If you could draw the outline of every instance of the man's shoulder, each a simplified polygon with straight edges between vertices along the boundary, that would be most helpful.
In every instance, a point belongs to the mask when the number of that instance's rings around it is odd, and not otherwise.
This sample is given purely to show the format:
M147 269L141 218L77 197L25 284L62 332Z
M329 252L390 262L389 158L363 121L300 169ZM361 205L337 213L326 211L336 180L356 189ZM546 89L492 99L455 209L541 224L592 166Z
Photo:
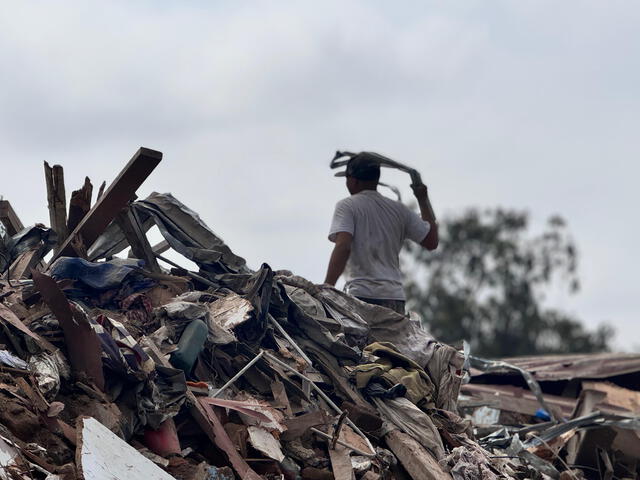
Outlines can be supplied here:
M344 198L343 198L336 202L336 208L345 207L349 207L353 206L354 202L353 196L349 196Z
M379 193L378 201L383 202L388 206L399 212L405 212L410 210L405 204L398 200L390 198Z

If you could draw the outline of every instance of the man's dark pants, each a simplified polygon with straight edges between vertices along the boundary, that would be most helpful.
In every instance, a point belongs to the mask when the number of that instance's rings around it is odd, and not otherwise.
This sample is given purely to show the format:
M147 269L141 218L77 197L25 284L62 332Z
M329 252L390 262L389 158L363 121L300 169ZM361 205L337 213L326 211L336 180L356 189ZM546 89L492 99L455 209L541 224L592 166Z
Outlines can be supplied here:
M356 297L359 299L367 303L385 307L395 311L400 314L405 315L405 301L398 300L380 299L376 299L361 297Z

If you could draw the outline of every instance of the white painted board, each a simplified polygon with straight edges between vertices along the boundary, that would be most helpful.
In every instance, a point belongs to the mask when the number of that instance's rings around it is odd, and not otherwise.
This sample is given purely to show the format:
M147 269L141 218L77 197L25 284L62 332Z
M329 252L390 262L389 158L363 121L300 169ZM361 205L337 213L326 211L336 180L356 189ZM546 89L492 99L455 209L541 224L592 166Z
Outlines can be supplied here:
M131 480L135 479L150 480L175 480L175 478L150 461L96 420L92 418L84 418L81 436L81 469L85 480Z

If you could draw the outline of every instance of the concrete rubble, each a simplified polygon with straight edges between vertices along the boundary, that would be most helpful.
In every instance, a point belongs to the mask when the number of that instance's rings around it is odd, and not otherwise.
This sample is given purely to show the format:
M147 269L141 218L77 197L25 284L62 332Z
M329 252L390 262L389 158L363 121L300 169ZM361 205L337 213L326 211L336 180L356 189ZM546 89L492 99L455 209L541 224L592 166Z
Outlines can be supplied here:
M135 191L161 162L162 153L141 147L109 187L103 184L93 204L90 179L66 201L63 168L44 164L51 228L41 224L24 227L10 203L2 199L0 206L0 479L92 480L133 478L194 480L273 479L399 480L406 479L636 479L640 468L640 355L579 355L560 357L533 357L494 362L473 357L467 348L446 345L431 337L414 319L358 300L332 288L314 284L287 271L273 271L267 263L253 271L196 214L172 195L155 193L139 201ZM163 255L169 248L199 266L196 272L188 270ZM145 234L156 225L165 240L152 247Z

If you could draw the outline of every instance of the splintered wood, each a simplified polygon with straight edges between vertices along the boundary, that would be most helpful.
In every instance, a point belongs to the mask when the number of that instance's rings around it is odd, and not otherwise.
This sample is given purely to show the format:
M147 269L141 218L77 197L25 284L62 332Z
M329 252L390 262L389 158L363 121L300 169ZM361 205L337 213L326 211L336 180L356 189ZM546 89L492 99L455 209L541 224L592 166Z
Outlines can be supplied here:
M50 221L52 227L58 235L58 247L62 244L67 237L68 232L67 225L66 198L64 179L64 173L63 168L59 165L55 165L51 168L45 160L44 164L47 193L47 197Z

